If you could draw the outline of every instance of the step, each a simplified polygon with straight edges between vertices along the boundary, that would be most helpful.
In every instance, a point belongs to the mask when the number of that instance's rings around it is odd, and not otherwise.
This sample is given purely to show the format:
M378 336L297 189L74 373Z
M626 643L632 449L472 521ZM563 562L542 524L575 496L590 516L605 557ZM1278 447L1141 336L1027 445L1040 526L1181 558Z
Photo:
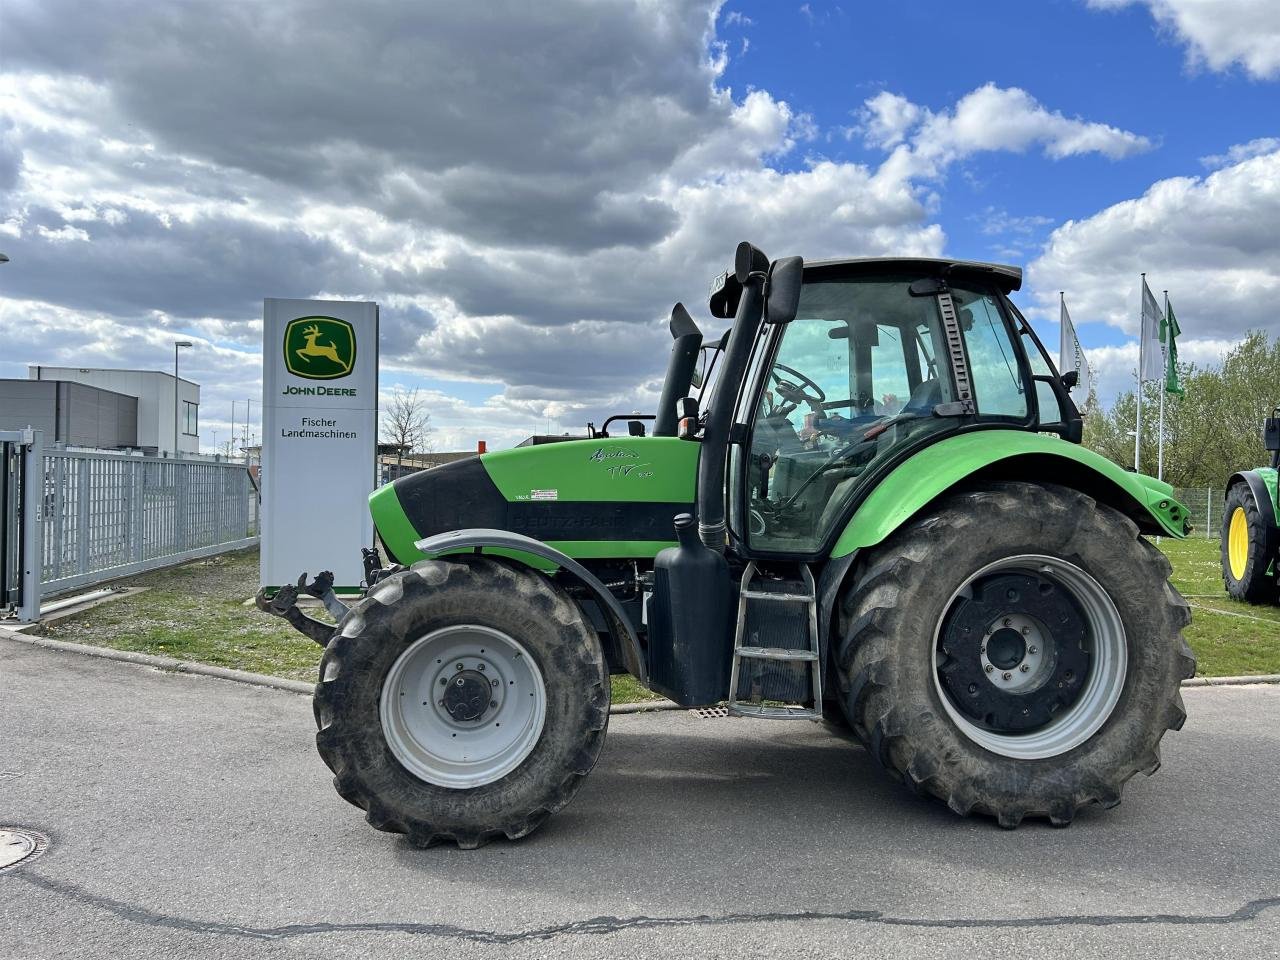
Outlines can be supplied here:
M808 603L813 602L816 598L812 596L803 594L751 590L741 590L740 596L752 599L771 600Z
M729 714L744 717L766 719L802 719L815 721L821 719L821 713L808 707L797 705L761 705L732 702L728 704Z
M795 649L772 647L750 646L737 647L735 653L741 657L770 660L785 661L818 661L818 655L815 651L806 649Z

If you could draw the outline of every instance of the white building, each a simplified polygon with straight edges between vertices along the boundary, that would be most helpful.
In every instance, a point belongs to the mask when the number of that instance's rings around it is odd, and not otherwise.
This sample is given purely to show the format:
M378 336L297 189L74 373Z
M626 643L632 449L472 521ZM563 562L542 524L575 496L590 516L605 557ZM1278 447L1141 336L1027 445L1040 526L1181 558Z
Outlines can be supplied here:
M153 371L94 368L77 368L28 365L28 379L66 381L84 384L137 398L137 445L147 453L158 456L173 456L175 439L175 379L172 374ZM177 413L178 417L177 450L182 457L199 454L199 418L200 386L181 377L177 382Z

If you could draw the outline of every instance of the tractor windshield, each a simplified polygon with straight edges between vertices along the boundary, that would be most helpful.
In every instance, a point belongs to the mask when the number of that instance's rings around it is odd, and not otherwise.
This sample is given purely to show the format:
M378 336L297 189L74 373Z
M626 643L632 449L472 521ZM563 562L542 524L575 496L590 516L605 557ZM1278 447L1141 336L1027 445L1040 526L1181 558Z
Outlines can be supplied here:
M828 279L804 284L795 321L781 329L773 360L762 373L755 410L740 410L740 419L752 421L750 457L734 481L746 486L746 497L730 497L748 509L735 526L754 550L791 553L815 552L865 477L903 447L959 426L958 418L934 416L934 408L955 399L942 323L935 296L911 296L908 287L916 277ZM994 295L952 287L965 335L980 412L1013 420L1026 418L1027 406L1018 359Z

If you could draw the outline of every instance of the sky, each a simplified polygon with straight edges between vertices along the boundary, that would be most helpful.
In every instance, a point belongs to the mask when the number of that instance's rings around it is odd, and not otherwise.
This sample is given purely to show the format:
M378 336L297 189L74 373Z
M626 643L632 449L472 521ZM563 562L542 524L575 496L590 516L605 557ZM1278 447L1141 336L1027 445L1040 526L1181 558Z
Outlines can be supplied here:
M1249 330L1280 328L1280 12L1275 0L1006 0L808 3L693 0L554 0L471 3L316 0L0 0L0 252L0 377L25 377L27 363L169 369L173 339L192 339L181 370L202 385L201 436L206 450L230 436L233 403L259 397L263 297L371 299L381 303L381 391L417 387L429 405L435 450L509 447L533 432L581 430L587 420L653 408L670 343L664 322L678 299L711 331L705 290L743 238L779 256L933 255L1017 263L1027 274L1017 300L1047 343L1057 343L1058 290L1065 294L1104 403L1133 383L1140 272L1173 300L1183 332L1181 359L1210 364Z

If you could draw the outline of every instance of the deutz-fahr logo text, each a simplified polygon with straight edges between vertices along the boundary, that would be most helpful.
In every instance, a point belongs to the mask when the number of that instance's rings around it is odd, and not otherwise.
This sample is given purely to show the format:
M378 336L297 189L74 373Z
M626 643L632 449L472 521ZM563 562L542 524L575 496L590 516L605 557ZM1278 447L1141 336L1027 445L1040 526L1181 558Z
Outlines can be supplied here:
M349 375L353 369L356 352L355 332L351 324L341 319L319 316L311 316L293 319L286 325L283 349L286 368L293 375L310 379L336 379Z

